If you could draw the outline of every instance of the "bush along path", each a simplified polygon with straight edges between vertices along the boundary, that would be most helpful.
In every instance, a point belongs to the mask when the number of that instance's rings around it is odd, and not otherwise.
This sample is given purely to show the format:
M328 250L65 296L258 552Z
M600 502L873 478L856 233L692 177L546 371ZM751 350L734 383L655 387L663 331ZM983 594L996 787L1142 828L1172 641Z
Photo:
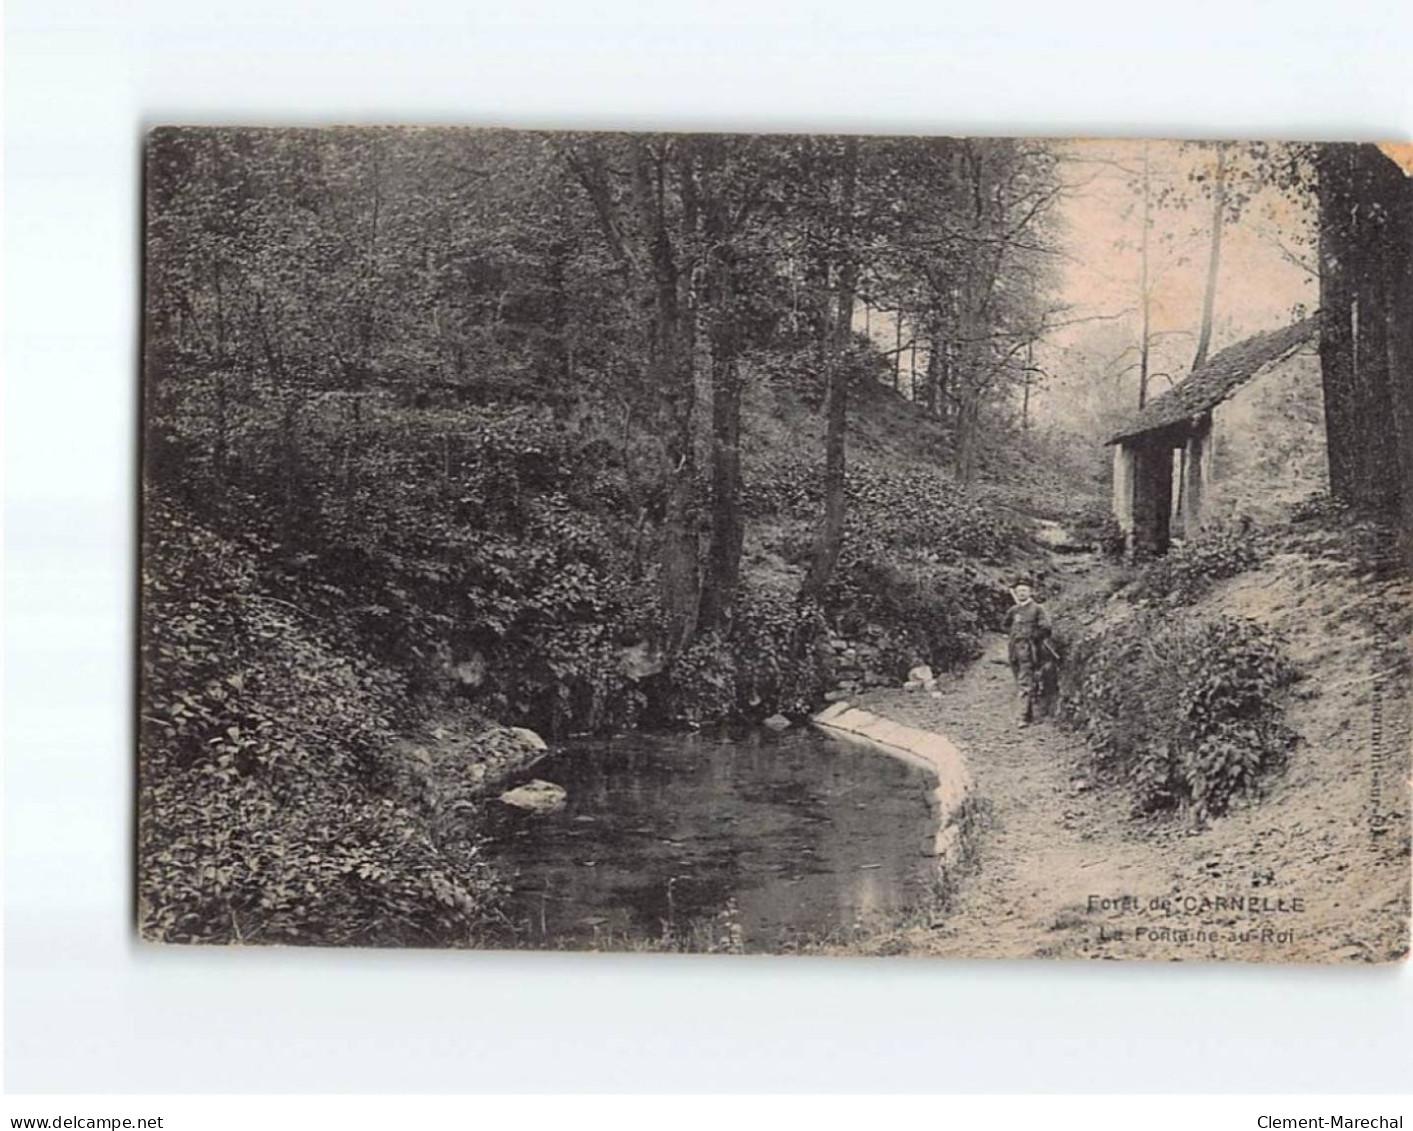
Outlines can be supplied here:
M1390 961L1407 953L1407 813L1376 815L1357 823L1336 816L1360 809L1330 802L1331 791L1370 792L1368 737L1358 728L1324 727L1325 716L1359 717L1340 688L1323 695L1317 684L1338 674L1320 667L1318 649L1338 631L1310 611L1312 594L1322 594L1330 618L1347 617L1350 607L1387 605L1389 594L1365 592L1354 575L1333 578L1308 556L1285 554L1279 568L1223 581L1202 606L1173 614L1218 617L1230 610L1259 622L1279 619L1268 605L1241 601L1244 593L1279 588L1304 615L1270 627L1285 637L1308 677L1291 694L1284 720L1306 738L1262 778L1258 792L1235 797L1224 816L1207 815L1194 801L1156 812L1145 800L1142 780L1118 769L1079 732L1050 717L1026 729L1017 727L1019 706L1002 636L988 637L982 658L957 678L942 681L935 695L880 689L859 694L853 701L874 713L950 737L964 751L977 799L967 867L950 888L942 911L921 922L857 941L849 951L1008 958L1039 956L1165 960ZM1127 625L1136 613L1123 597L1101 600L1123 580L1116 565L1072 561L1061 564L1064 594L1052 604L1062 625L1067 612L1082 606L1101 628ZM1386 693L1380 709L1388 750L1407 748L1408 703ZM1374 640L1358 664L1383 662ZM1341 673L1351 664L1350 647L1339 655ZM1385 775L1408 769L1400 757Z

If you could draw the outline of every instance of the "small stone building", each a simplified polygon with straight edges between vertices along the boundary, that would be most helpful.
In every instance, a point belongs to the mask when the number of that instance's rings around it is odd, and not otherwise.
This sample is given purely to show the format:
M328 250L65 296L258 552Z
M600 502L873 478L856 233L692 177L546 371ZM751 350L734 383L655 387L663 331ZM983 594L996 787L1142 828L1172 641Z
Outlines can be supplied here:
M1113 512L1132 550L1140 554L1163 554L1175 539L1195 532L1206 520L1243 514L1257 516L1277 505L1294 501L1327 486L1318 320L1312 317L1275 331L1254 336L1217 353L1170 390L1152 400L1106 442L1113 446Z

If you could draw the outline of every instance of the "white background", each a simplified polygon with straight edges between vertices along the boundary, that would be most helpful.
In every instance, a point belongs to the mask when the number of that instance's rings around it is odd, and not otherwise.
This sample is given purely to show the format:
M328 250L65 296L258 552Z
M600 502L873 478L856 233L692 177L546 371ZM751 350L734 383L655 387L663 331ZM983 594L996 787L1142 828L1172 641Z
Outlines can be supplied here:
M882 131L1399 139L1413 138L1413 5L1401 2L1097 3L628 3L243 0L216 6L190 0L11 0L6 20L6 343L6 1066L10 1091L299 1091L697 1089L1378 1091L1413 1088L1413 979L1408 968L1336 970L1198 966L151 949L130 936L132 577L140 140L143 126L160 123L427 122L552 126L784 128Z

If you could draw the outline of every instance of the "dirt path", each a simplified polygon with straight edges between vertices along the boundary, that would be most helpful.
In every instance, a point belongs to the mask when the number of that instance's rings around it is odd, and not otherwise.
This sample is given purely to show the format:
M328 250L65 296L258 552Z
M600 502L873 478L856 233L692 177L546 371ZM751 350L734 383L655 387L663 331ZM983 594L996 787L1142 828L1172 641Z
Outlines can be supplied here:
M1085 742L1050 720L1018 730L1019 707L1001 636L989 640L983 657L961 676L941 684L939 697L886 689L861 696L858 704L886 717L948 735L964 750L980 802L970 873L963 876L940 921L891 933L865 944L867 951L1004 958L1029 956L1262 961L1388 961L1406 952L1408 912L1407 811L1396 783L1407 775L1408 703L1397 683L1386 689L1383 705L1385 808L1393 823L1377 834L1367 812L1372 782L1366 705L1358 697L1362 669L1380 663L1375 640L1361 651L1350 633L1349 588L1323 584L1306 562L1277 574L1253 575L1220 597L1223 606L1275 621L1311 674L1311 693L1290 705L1287 718L1306 738L1266 798L1198 831L1177 816L1135 817L1124 783L1092 780ZM1068 580L1071 592L1102 586L1106 571L1071 562ZM1318 657L1335 647L1339 682L1322 691L1328 673ZM1242 585L1261 594L1259 606L1242 608Z
M1047 718L1021 729L1018 691L1007 662L1006 637L991 636L982 657L956 679L941 681L938 697L888 690L861 697L860 704L880 714L948 735L964 749L980 803L971 873L962 881L941 924L911 932L906 947L931 953L986 957L1058 956L1089 953L1110 943L1091 910L1091 895L1106 899L1147 890L1156 876L1167 876L1159 850L1127 836L1124 799L1113 792L1097 792L1088 774L1088 753L1083 740ZM1087 557L1060 562L1066 598L1072 599L1106 586L1113 572Z
M883 715L949 735L964 748L981 807L973 873L964 879L943 923L908 941L926 952L985 957L1008 957L1086 953L1101 939L1079 937L1074 930L1090 923L1089 898L1146 890L1156 875L1167 875L1160 855L1152 847L1125 838L1119 798L1098 795L1086 780L1084 743L1047 720L1019 730L1019 706L1002 636L990 640L984 656L957 681L943 685L940 699L889 690L865 696L861 704Z

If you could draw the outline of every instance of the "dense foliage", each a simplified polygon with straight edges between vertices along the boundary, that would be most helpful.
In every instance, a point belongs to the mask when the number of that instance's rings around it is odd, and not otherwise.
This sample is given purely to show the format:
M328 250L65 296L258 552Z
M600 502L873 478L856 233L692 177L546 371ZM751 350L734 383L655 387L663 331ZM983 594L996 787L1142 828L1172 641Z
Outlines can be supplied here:
M218 538L178 509L151 499L148 518L160 521L165 537L149 543L144 575L144 642L139 896L142 931L149 938L181 942L268 942L381 945L472 941L492 902L494 885L473 841L451 822L434 835L436 812L451 800L443 791L396 788L403 774L392 762L396 721L388 710L404 689L398 675L365 658L348 658L304 610L269 595L260 583L253 548Z
M470 806L506 735L487 720L563 734L807 713L834 683L838 634L866 641L874 664L892 680L920 661L942 667L971 657L1005 601L995 579L1017 538L964 491L988 428L1005 428L1027 343L1041 332L1056 171L1047 145L1012 141L523 134L448 130L160 130L149 141L145 333L144 698L141 884L145 932L164 939L394 943L469 939L491 915L496 883L479 861ZM853 458L851 431L883 396L927 427L924 444L888 464ZM855 311L887 307L926 355L926 381L898 387L899 355L857 329ZM766 390L777 407L816 421L811 445L795 444L751 397ZM406 734L428 716L455 716L458 738L411 746Z
M1127 595L1133 600L1164 599L1176 604L1191 605L1214 583L1255 568L1266 554L1261 537L1249 522L1231 523L1215 523L1205 527L1186 543L1171 550L1167 554L1144 563Z
M1104 503L1094 503L1084 508L1071 520L1070 527L1076 541L1094 547L1106 560L1116 561L1123 557L1126 547L1126 537L1110 506Z
M150 148L147 478L217 531L263 535L256 557L272 588L326 626L336 624L420 694L469 693L489 715L558 733L809 708L828 682L813 647L828 625L868 623L893 636L891 667L969 656L996 595L964 567L1007 557L1013 533L968 499L941 466L972 460L983 407L1002 404L1019 377L1019 345L1038 332L1048 209L1057 192L1053 157L1043 145L995 142L506 134L454 131L249 131L158 131ZM848 316L858 302L887 297L928 335L930 385L908 391L951 440L904 469L843 463L843 436L830 416L828 450L754 453L742 390L759 381L807 408L841 407L846 385L887 383L890 365L877 343L854 333ZM786 523L793 592L756 581L741 560L755 520Z
M1132 788L1137 806L1145 811L1181 805L1191 807L1200 819L1225 813L1235 798L1255 792L1262 776L1282 759L1295 737L1281 721L1279 693L1297 674L1276 640L1256 622L1220 615L1212 617L1150 613L1139 615L1071 644L1061 701L1063 716L1083 729L1101 769L1122 774Z

